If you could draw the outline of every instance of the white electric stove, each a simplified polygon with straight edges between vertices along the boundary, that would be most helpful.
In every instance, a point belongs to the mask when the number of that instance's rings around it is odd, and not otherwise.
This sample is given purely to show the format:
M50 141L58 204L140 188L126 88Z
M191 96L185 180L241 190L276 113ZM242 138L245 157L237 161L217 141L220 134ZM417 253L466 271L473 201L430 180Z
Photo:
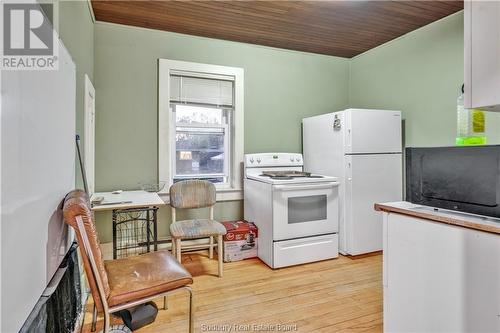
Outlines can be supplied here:
M254 222L259 228L259 245L258 252L259 258L272 268L277 268L338 257L338 221L339 217L338 200L338 178L334 177L307 173L303 168L302 154L286 153L245 154L244 207L245 220Z

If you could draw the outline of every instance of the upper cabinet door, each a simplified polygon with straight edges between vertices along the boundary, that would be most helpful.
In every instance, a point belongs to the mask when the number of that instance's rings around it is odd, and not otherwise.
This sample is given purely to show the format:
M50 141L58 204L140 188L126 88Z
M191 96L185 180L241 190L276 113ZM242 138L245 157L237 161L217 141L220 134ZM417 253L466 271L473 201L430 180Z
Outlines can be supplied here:
M345 150L346 154L360 154L383 153L399 153L402 151L401 116L401 111L358 109L347 109L345 116Z
M490 111L500 111L500 1L474 1L466 0L464 4L464 63L465 67L464 72L464 82L465 86L464 99L464 106L467 108L478 108Z

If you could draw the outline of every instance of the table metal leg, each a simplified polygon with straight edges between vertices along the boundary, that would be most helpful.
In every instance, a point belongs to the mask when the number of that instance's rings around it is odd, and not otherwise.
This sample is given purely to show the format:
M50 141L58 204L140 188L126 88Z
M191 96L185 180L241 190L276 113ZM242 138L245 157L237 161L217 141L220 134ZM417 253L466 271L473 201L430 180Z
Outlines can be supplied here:
M158 207L145 207L126 209L116 209L112 211L113 237L113 259L117 259L119 250L121 254L128 253L128 249L136 248L128 243L122 245L123 237L137 237L132 241L137 241L137 248L141 248L142 252L145 246L146 248L146 252L151 252L153 247L154 251L158 251L158 240L157 215ZM137 228L144 228L146 233L146 237L144 237L143 231ZM130 235L131 230L135 230L136 236Z
M150 227L151 223L150 218L150 211L148 208L146 211L146 235L147 241L146 239L147 252L150 252Z
M154 251L157 251L158 249L158 239L157 220L157 215L158 209L159 208L155 207L153 213L153 235L154 241L153 239L154 245Z
M117 214L116 210L113 210L112 213L113 231L113 259L117 259Z

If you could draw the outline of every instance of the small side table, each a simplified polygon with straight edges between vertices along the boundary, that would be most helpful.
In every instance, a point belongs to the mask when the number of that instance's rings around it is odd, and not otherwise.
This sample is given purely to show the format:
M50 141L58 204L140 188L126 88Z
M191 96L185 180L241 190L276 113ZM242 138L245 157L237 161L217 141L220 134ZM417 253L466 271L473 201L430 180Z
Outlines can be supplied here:
M110 192L106 192L94 193L92 198L101 196L105 198L99 205L95 205L91 208L94 212L101 211L112 211L113 235L113 259L121 258L124 251L126 255L129 251L140 249L146 247L146 252L150 252L151 244L156 252L158 244L157 221L157 212L159 207L165 204L158 194L144 191L124 191L119 194L114 194Z

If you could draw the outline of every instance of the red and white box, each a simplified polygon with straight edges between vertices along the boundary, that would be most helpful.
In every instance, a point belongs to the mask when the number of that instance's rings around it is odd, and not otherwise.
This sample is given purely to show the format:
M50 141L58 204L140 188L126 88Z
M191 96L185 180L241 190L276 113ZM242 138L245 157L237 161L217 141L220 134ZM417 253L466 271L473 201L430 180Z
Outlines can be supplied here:
M258 245L258 228L253 222L243 221L230 221L222 222L227 232L223 239L224 262L230 262L239 261L245 259L257 257Z

